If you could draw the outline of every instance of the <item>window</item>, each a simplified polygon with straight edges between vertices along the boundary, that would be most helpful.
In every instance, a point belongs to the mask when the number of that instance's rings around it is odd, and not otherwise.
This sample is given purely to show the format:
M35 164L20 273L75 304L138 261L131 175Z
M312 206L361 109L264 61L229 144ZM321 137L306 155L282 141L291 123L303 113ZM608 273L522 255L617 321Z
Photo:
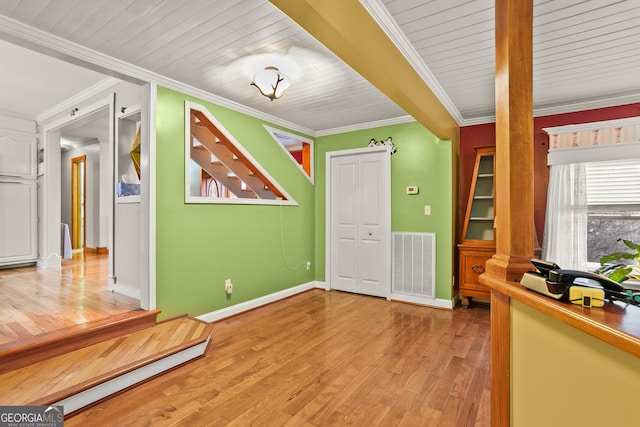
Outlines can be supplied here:
M626 249L617 242L617 238L638 239L632 234L640 228L640 186L638 165L640 161L640 116L622 119L569 125L542 129L550 136L547 163L550 167L546 214L542 252L543 259L555 262L564 268L581 270L598 267L601 255Z
M592 263L599 263L599 259L604 255L618 251L624 251L626 247L616 239L623 238L636 242L640 241L640 160L627 160L600 162L585 164L587 199L587 262Z

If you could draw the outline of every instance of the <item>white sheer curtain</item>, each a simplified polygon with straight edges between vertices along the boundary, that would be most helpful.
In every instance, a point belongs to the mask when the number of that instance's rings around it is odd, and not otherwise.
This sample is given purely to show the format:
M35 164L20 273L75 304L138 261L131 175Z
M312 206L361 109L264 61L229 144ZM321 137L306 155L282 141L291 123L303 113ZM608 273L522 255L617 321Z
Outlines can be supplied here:
M564 269L573 269L586 270L587 256L587 198L585 165L580 163L550 165L550 173L547 202L547 207L543 240L542 259L554 262Z

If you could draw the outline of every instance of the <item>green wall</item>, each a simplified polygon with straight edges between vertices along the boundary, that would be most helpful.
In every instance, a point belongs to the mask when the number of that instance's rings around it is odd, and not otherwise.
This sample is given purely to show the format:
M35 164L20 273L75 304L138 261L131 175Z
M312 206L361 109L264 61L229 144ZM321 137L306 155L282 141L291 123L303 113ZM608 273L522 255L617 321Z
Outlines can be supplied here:
M391 136L398 152L391 157L392 217L392 232L427 232L436 234L436 297L440 299L452 300L453 248L453 208L452 155L451 142L440 140L416 121L408 123L350 132L316 138L315 157L315 179L316 187L315 218L315 254L316 280L325 281L325 197L326 153L332 151L366 147L370 139L383 140ZM407 186L419 186L419 195L407 195L405 190ZM424 205L431 205L431 215L424 216Z
M158 86L156 116L156 282L157 308L162 310L161 317L168 318L183 314L197 316L314 280L314 269L305 271L306 261L314 261L314 187L265 129L259 119ZM281 206L218 204L185 204L184 115L184 100L190 100L206 107L263 167L297 202L299 206ZM233 295L227 296L224 290L225 279L231 279L234 286Z

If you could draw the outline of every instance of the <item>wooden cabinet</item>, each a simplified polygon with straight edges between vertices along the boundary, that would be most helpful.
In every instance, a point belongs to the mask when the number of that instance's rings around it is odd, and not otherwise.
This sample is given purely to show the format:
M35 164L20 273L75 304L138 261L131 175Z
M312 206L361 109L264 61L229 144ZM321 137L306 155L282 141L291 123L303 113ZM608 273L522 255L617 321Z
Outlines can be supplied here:
M476 157L470 193L463 225L463 241L458 245L459 253L459 268L460 294L463 306L468 307L473 297L490 298L490 292L489 288L479 283L479 275L485 271L485 263L495 252L495 231L494 227L495 217L495 202L494 198L495 190L494 170L495 158L495 147L476 147Z

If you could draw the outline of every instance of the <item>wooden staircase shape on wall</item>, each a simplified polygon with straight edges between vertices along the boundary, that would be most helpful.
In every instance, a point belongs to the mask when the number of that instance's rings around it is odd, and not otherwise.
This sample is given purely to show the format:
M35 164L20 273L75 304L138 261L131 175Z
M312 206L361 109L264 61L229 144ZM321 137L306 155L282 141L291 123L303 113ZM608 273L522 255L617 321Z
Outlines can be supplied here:
M202 111L190 109L190 124L191 142L190 153L191 159L195 162L211 176L227 188L239 198L253 198L286 200L285 196L275 183L270 181L252 161L232 142L230 138L213 123ZM246 189L242 189L240 181L246 183Z
M14 363L12 368L0 374L0 401L4 405L63 405L65 416L128 388L204 355L209 342L213 325L193 318L181 317L158 323L146 328L83 346L76 340L76 350L48 357L21 367Z

